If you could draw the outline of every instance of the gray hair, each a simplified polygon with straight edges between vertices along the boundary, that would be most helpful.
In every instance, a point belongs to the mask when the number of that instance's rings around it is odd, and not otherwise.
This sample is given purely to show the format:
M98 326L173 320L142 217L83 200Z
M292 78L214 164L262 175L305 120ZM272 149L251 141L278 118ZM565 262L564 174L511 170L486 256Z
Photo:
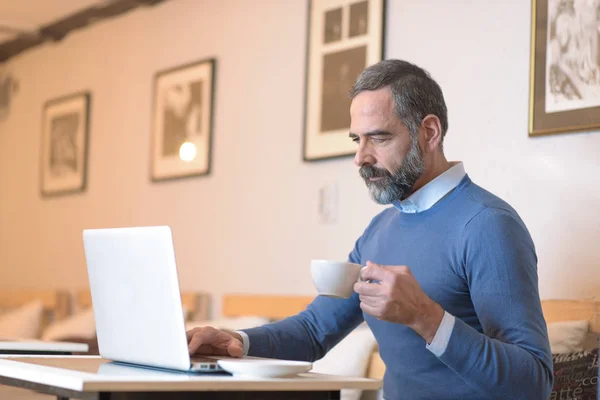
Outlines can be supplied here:
M431 114L436 115L440 120L442 131L442 143L448 127L447 109L441 88L431 77L428 72L418 66L402 60L392 59L384 60L365 69L357 78L350 92L351 99L363 91L377 90L386 86L390 86L395 106L395 112L407 127L413 138L417 136L419 127L426 115Z

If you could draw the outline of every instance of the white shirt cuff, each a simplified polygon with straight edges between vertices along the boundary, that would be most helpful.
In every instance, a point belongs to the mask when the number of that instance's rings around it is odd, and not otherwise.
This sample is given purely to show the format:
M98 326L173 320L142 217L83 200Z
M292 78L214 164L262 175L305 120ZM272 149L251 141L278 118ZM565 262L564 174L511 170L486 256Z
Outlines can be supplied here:
M243 347L243 356L247 356L248 355L249 347L249 338L247 334L245 332L241 331L234 331L237 333L242 337Z
M452 332L454 327L455 321L455 317L447 312L445 312L439 327L431 343L426 345L426 348L438 357L442 356L446 349Z

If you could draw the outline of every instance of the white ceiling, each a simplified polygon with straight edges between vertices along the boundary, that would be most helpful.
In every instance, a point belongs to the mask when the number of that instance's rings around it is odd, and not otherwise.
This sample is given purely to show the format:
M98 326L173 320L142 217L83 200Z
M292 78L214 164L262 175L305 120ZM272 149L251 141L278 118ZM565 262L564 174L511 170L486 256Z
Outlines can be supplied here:
M112 0L0 0L0 44L15 37L16 33L8 32L1 27L10 27L16 30L35 31L40 27L50 23L93 5L98 4L107 3Z

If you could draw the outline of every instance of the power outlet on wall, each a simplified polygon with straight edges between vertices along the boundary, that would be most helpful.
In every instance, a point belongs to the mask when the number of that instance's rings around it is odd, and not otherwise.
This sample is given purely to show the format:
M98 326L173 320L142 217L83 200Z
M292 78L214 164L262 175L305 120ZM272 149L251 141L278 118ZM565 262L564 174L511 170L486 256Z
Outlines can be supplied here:
M319 205L318 209L319 213L319 219L321 224L333 224L337 222L338 194L338 186L337 182L333 182L324 185L320 187L319 192Z

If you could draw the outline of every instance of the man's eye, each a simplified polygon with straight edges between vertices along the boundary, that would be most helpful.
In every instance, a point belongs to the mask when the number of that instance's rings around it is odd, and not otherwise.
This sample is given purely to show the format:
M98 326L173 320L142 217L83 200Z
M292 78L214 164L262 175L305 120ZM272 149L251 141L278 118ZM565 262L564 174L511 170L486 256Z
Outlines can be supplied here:
M353 139L352 137L352 141L355 143L359 143L359 139L358 137L354 137Z
M375 143L382 143L388 140L385 138L371 138L371 140Z

